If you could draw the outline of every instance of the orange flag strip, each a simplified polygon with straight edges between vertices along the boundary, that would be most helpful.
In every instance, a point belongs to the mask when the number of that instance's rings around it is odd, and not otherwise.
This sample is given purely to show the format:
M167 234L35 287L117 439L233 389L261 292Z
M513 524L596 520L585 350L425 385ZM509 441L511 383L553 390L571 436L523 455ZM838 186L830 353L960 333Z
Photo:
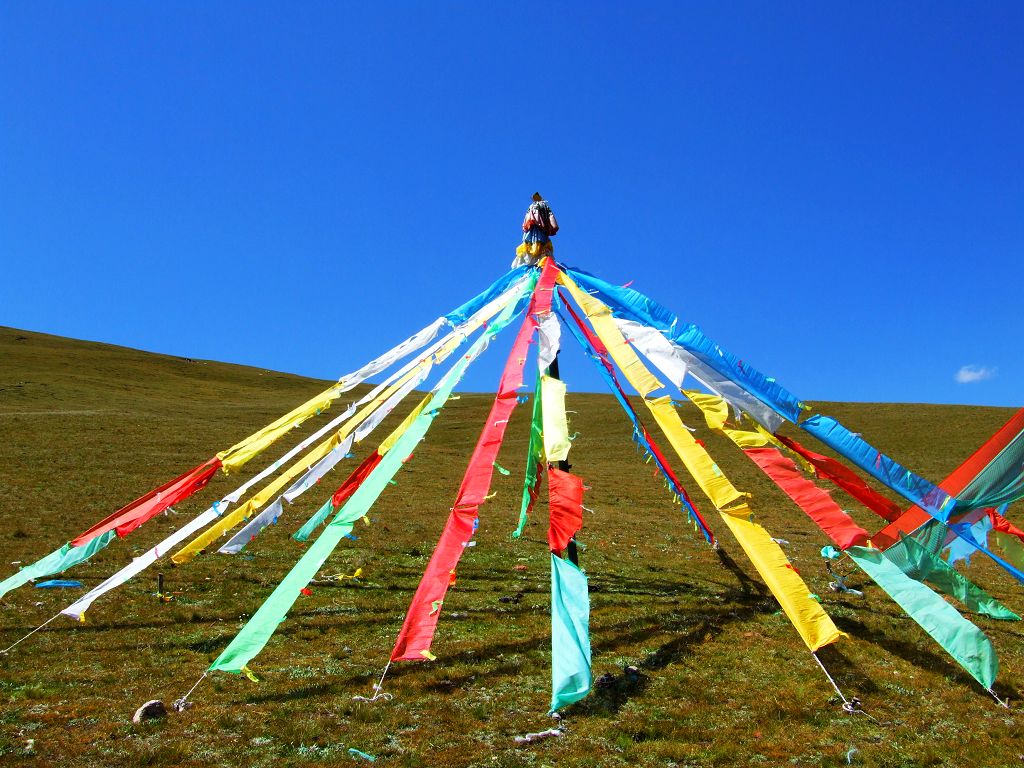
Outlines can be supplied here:
M614 361L641 395L690 474L712 502L727 525L811 652L835 641L843 635L824 611L778 545L764 528L750 520L752 513L745 501L747 495L736 489L699 443L689 434L668 396L649 398L650 393L662 386L629 345L616 324L609 307L580 289L568 275L560 274L559 279L582 309Z
M1006 423L945 479L938 487L952 495L958 495L967 488L974 479L1024 427L1024 408L1022 408ZM899 542L899 533L911 534L922 526L930 522L933 518L918 506L913 506L872 537L873 543L884 550Z

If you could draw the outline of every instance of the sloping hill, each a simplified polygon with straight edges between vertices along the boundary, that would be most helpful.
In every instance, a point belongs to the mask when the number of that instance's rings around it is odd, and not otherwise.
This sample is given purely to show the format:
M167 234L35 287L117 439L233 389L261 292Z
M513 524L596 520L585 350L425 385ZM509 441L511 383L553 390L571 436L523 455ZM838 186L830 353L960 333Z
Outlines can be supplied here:
M830 595L818 551L825 542L813 525L736 450L708 432L692 409L683 413L738 488L753 492L756 517L774 534L850 639L822 655L848 694L857 694L878 722L842 714L826 681L723 527L708 519L722 539L723 555L715 554L689 529L633 446L627 422L607 395L571 394L574 468L589 484L581 561L592 583L595 692L568 712L569 736L521 749L511 737L547 728L549 632L547 555L541 513L522 542L508 540L517 515L530 409L518 408L499 462L512 474L495 476L495 498L482 511L478 545L465 556L438 630L435 663L394 667L386 685L396 701L369 706L353 702L381 672L422 569L443 524L491 399L467 393L449 406L373 512L373 524L337 549L322 575L365 570L363 581L314 586L255 663L261 683L220 676L199 687L196 709L153 725L130 726L131 711L148 698L174 699L186 691L301 553L289 537L355 464L343 463L238 557L206 555L179 569L163 568L176 599L165 605L155 599L155 569L97 602L82 627L59 619L0 661L0 756L43 765L75 758L82 765L268 765L347 762L353 746L395 765L621 765L846 764L846 753L873 765L1005 765L1017 760L1020 734L1017 716L999 708L887 597L869 586L865 600ZM3 575L51 550L126 502L235 442L325 387L327 383L253 368L177 358L0 327L0 559ZM883 404L829 404L823 409L932 480L939 480L1010 416L1010 409ZM242 480L219 475L205 492L167 517L158 518L67 575L92 587ZM28 585L0 602L0 641L5 647L67 605L80 591L39 590ZM1023 653L1021 626L977 618L1004 661L998 691L1017 698ZM1020 587L976 557L969 574L1013 608L1022 609ZM315 419L245 469L253 474L323 423ZM881 526L839 493L835 496L870 530ZM505 338L477 364L495 368L508 344ZM406 412L401 409L377 432L380 436Z

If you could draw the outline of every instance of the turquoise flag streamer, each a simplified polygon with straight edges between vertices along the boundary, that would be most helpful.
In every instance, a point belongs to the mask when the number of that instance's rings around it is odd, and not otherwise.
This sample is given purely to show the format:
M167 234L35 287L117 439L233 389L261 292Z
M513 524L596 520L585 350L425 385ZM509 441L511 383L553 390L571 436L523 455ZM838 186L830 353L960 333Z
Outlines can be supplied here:
M471 363L487 346L493 337L525 309L525 301L532 294L537 278L536 271L520 293L484 331L470 349L446 374L434 389L432 398L421 413L339 511L335 517L262 605L209 668L238 674L264 647L300 594L315 576L342 538L352 532L353 524L367 513L393 477L401 468L405 459L412 454Z
M996 599L956 570L948 563L927 549L914 538L901 534L901 541L884 551L886 558L893 562L907 575L919 581L926 581L943 593L956 599L969 610L999 620L1019 621L1020 617L1004 606Z
M328 498L321 508L317 510L311 518L297 531L291 537L297 541L306 542L315 529L330 515L332 509L332 498Z
M586 697L592 685L591 662L591 649L589 635L589 618L590 608L587 579L583 572L570 561L563 559L551 553L552 678L552 699L550 713Z
M0 597L30 581L49 575L57 574L91 558L94 554L107 546L116 536L116 530L110 530L91 540L83 546L73 547L68 543L55 551L17 572L0 583Z
M913 619L989 692L998 672L998 659L990 641L979 628L965 618L951 605L927 586L909 577L878 550L855 546L847 549L846 553Z

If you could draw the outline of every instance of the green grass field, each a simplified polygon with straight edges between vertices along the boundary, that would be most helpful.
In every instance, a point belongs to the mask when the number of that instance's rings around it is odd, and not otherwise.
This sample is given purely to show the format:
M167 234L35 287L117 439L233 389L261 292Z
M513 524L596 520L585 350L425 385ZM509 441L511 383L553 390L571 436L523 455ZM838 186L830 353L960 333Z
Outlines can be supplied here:
M393 702L356 703L381 673L420 575L437 539L491 400L487 395L465 394L446 408L421 447L382 497L356 542L344 540L319 576L364 570L362 581L314 584L252 666L261 682L223 675L208 678L194 694L195 708L141 726L130 723L134 708L152 697L171 703L191 686L302 552L290 536L355 465L345 461L240 556L205 555L178 569L162 563L172 603L155 598L157 566L95 603L83 626L61 617L0 660L0 764L101 766L255 766L359 764L349 747L377 756L377 764L404 766L704 766L749 765L1008 766L1024 761L1024 742L1017 707L1002 709L882 592L855 573L849 583L866 591L864 600L833 595L819 554L825 536L732 445L709 433L693 408L683 415L739 489L751 491L757 520L786 544L785 551L848 638L820 654L848 695L858 695L872 717L844 715L832 689L725 527L706 514L723 545L719 556L692 530L632 443L630 426L610 396L570 393L574 469L589 485L580 559L591 583L594 692L565 712L565 737L517 747L514 736L549 728L549 574L542 503L524 540L509 539L517 519L530 407L517 408L499 461L512 475L495 475L496 497L482 508L478 545L465 554L432 647L438 661L393 666L385 685ZM0 327L0 577L49 552L116 508L230 445L325 387L323 382L247 367L188 360ZM939 481L1012 414L1010 409L952 406L816 403L925 477ZM170 516L157 518L65 576L94 586L242 480L221 476ZM0 600L0 644L8 645L70 603L82 590L43 590L28 585ZM1023 689L1024 627L969 615L990 636L1002 660L996 691L1016 701ZM966 573L1017 612L1024 608L1020 586L978 555ZM253 475L324 421L315 418L245 468ZM838 502L872 531L881 523L837 491ZM503 337L478 364L496 371L510 341ZM367 453L406 412L400 408L355 454ZM702 511L714 512L692 482L686 485Z

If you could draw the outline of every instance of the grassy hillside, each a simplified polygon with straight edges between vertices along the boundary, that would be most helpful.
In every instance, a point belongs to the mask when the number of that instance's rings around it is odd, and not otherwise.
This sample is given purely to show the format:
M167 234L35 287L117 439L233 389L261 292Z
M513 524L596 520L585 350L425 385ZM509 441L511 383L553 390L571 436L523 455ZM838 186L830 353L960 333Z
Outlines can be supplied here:
M302 551L289 537L355 464L345 462L239 556L206 555L179 569L163 568L175 600L163 605L154 596L157 567L96 603L82 626L61 617L0 661L0 758L6 764L149 765L303 765L352 763L351 746L396 766L709 766L761 764L935 766L1018 764L1023 749L1019 714L1000 708L882 593L855 574L850 583L867 591L864 600L832 595L818 552L826 539L740 452L707 431L693 410L683 415L737 486L753 493L756 518L786 544L786 552L848 638L821 654L848 695L858 695L873 718L843 715L833 691L723 525L708 516L724 547L717 555L688 527L630 441L630 427L610 396L570 394L574 468L589 484L581 561L590 578L595 691L566 712L566 737L518 747L512 737L549 728L549 584L543 513L518 543L508 539L517 515L530 408L518 408L499 461L512 475L495 475L496 497L482 509L478 545L465 555L433 645L438 661L393 667L385 684L391 703L360 704L386 662L409 600L436 541L490 402L487 395L465 395L449 404L420 448L382 497L356 542L344 540L320 576L364 570L362 581L313 585L253 665L262 682L227 676L210 677L196 692L194 709L158 722L134 727L131 712L149 698L171 701L186 691L284 575ZM324 387L324 382L244 367L169 357L0 327L0 575L49 552L114 509L245 436ZM930 479L941 479L1011 415L1007 408L834 403L821 408ZM218 476L206 491L66 575L94 586L242 480ZM82 590L46 590L25 586L0 601L0 643L4 647L66 606ZM1003 662L997 690L1015 700L1023 689L1024 628L973 616L994 642ZM1020 587L979 557L967 569L972 578L1019 612L1024 608ZM837 491L835 497L871 530L881 524ZM509 342L503 339L478 363L496 370ZM254 474L295 442L276 446L245 469ZM712 511L691 482L691 494L704 511ZM324 422L314 418L300 432L307 435ZM357 447L360 458L377 443Z

